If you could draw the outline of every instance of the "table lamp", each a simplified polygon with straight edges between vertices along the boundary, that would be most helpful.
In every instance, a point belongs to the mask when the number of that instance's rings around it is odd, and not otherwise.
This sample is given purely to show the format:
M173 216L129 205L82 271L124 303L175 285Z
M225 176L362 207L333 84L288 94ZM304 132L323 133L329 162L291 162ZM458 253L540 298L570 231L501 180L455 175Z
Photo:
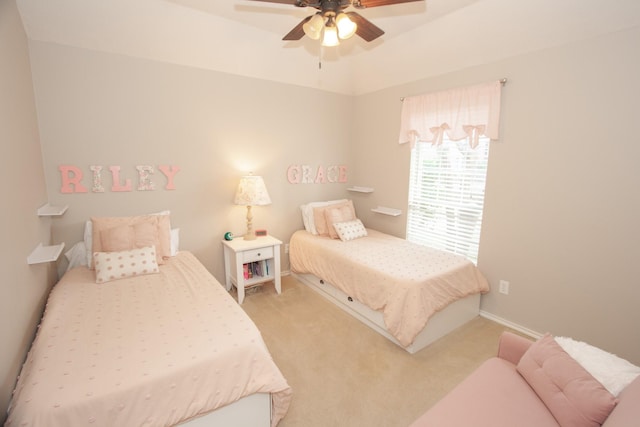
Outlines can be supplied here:
M259 206L272 204L264 182L261 176L248 175L242 177L240 181L235 195L234 204L238 205L247 206L247 230L243 240L252 240L256 239L255 233L253 232L252 225L252 215L251 210L252 206Z

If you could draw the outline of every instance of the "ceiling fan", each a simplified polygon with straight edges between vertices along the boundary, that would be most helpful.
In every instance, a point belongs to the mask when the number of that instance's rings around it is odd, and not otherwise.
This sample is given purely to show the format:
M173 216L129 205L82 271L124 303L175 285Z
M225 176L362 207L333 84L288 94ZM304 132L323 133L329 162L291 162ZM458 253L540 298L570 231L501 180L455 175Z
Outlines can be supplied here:
M372 41L384 34L384 31L359 14L353 11L343 12L350 6L359 9L412 2L421 0L251 0L257 1L292 5L298 7L312 7L318 10L315 14L304 19L287 34L283 38L283 40L299 40L305 35L315 40L322 38L322 46L337 46L341 40L345 40L356 34L368 42Z

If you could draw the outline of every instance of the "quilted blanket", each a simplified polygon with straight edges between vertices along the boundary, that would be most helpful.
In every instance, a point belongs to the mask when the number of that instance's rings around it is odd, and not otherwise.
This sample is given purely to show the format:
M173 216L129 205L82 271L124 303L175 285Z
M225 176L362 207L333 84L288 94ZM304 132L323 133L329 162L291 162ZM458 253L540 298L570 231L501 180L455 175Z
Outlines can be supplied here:
M51 291L39 330L20 375L6 426L38 426L57 427L80 426L170 426L201 415L254 393L271 393L273 406L272 425L276 425L287 411L291 398L291 389L275 364L256 326L228 293L190 252L181 252L160 267L160 273L96 284L94 271L82 266L69 270Z
M290 241L290 258L292 271L298 273L310 273L328 282L374 310L382 311L387 330L405 347L411 345L431 316L456 300L475 293L489 292L488 282L474 264L463 256L419 245L375 230L367 229L368 236L348 241L343 241L315 235L303 230L296 231Z

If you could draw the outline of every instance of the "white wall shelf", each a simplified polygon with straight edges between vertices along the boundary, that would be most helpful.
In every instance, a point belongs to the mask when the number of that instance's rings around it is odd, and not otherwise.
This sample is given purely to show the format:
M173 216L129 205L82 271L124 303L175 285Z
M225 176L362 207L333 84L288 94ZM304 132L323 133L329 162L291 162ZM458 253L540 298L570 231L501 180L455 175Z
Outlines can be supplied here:
M375 190L373 188L369 187L356 186L352 186L347 188L348 191L355 192L367 193L371 193Z
M28 257L27 260L29 265L34 264L43 263L56 261L64 248L65 244L63 243L56 245L48 246L44 246L40 243Z
M48 203L40 207L37 211L37 216L60 216L64 214L68 207L68 205L64 206L54 206Z
M371 211L377 213L392 216L398 216L402 214L402 211L398 209L391 208L387 207L379 206L376 208L371 209Z
M28 264L36 264L56 261L64 248L65 244L63 243L57 245L45 246L40 242L27 259ZM37 215L41 217L62 216L66 211L69 205L61 206L54 206L48 203L37 209Z

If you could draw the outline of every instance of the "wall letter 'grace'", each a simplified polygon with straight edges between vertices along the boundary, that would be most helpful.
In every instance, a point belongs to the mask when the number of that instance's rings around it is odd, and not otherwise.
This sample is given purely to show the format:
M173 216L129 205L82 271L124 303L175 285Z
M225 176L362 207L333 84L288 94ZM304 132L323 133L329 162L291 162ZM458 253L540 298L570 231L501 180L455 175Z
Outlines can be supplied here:
M291 165L287 171L287 179L290 184L313 184L336 183L347 183L347 167L343 165L337 165L327 166L325 170L324 166L319 166L315 171L310 165Z

